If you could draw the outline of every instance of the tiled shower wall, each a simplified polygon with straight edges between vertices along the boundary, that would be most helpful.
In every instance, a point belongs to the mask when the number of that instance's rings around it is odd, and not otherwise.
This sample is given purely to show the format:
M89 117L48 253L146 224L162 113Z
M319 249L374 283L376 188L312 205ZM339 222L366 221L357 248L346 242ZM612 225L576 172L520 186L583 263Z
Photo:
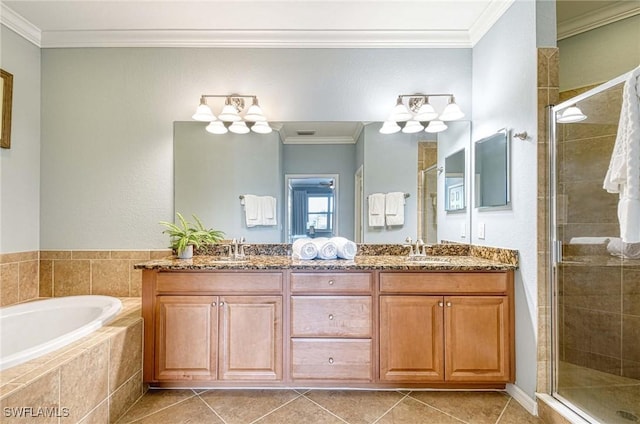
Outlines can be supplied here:
M538 351L537 355L538 367L537 391L543 393L549 393L551 389L550 384L551 336L549 284L549 256L548 245L549 241L547 228L549 215L548 206L549 193L548 188L548 117L547 106L557 104L559 93L559 48L539 48L537 61L538 65L538 126L537 130L538 138L538 214L537 226L538 238L537 242L538 256L538 270L537 274L538 288Z
M171 254L171 250L97 250L93 251L77 250L55 250L0 254L0 306L5 306L40 297L51 297L92 294L109 295L119 297L137 297L141 295L141 271L132 269L135 263L165 257Z
M622 99L622 86L618 85L579 104L589 120L584 123L558 125L559 200L558 222L560 235L564 246L564 255L575 259L588 255L593 266L564 265L559 271L559 359L567 362L616 375L640 379L640 350L637 345L640 335L640 268L625 266L625 261L608 254L605 244L585 246L568 244L574 236L595 236L614 237L619 234L617 214L618 195L607 193L602 186L615 142Z

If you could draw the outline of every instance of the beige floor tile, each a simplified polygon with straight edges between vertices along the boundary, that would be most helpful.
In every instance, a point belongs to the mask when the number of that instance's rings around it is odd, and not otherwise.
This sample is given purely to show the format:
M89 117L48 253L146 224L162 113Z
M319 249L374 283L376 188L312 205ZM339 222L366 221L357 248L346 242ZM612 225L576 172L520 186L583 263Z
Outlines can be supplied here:
M544 421L538 417L532 415L526 410L515 400L511 399L505 410L503 414L500 418L497 424L544 424Z
M159 411L195 396L195 393L191 390L182 390L178 389L172 390L162 390L150 389L143 397L128 410L118 422L120 424L130 423L141 418Z
M379 420L376 424L459 424L462 422L414 399L407 397Z
M446 391L423 391L421 392L412 392L409 396L470 424L494 424L497 420L507 404L509 397L501 392L482 392Z
M172 424L225 424L199 397L195 396L191 398L151 415L149 415L135 422L138 424L159 424L163 423Z
M328 412L304 397L300 397L254 423L259 424L332 424L344 424L344 421Z
M305 396L343 419L351 424L356 424L373 423L404 397L404 395L395 391L351 391L329 390L313 390L308 393Z
M228 424L239 424L252 422L264 416L301 395L292 390L210 390L198 395Z

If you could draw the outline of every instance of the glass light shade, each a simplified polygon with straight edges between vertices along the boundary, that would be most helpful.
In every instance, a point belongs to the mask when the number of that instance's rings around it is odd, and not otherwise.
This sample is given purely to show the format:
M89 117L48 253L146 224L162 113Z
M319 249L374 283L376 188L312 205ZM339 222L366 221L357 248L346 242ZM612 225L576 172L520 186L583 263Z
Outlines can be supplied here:
M417 112L413 119L417 121L430 121L437 118L438 114L432 105L428 103L424 103Z
M381 127L379 131L380 133L385 134L391 134L399 132L402 128L394 121L385 121Z
M406 105L402 103L398 103L393 109L388 119L389 121L402 122L407 121L413 117Z
M452 100L445 108L442 113L439 117L439 120L444 121L451 121L460 119L465 116L458 105Z
M251 131L261 134L267 134L272 132L272 128L270 127L266 121L260 121L256 123L251 127Z
M441 132L447 129L448 127L443 121L437 120L431 120L425 130L425 132L432 133L436 133Z
M257 104L252 104L254 105L250 106L246 113L244 117L246 121L253 122L259 122L266 121L266 118L263 113L261 109Z
M216 120L217 121L212 121L205 129L207 132L218 135L227 133L229 131L228 130L223 123L223 122Z
M229 127L229 131L230 131L236 134L245 134L249 132L250 130L244 121L237 121L232 123Z
M223 107L222 111L218 117L219 120L227 122L234 122L242 120L235 106L227 104Z
M408 134L420 132L425 129L423 125L419 122L415 120L411 120L407 121L403 129L402 130L403 133L410 133Z
M571 106L563 111L557 118L556 121L558 123L573 123L582 121L587 118L577 106Z
M208 122L213 121L216 119L208 105L201 103L197 108L196 114L192 115L192 119L193 119L197 121L203 121Z

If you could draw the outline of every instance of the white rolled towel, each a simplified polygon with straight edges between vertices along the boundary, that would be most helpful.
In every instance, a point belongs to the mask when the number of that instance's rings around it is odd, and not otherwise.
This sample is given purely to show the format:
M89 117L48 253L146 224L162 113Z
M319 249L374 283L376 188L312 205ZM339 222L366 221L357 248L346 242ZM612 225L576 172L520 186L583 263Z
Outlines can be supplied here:
M342 237L333 237L329 240L336 244L337 250L337 255L339 258L351 260L356 256L357 252L357 245L352 241L346 238Z
M308 238L299 238L294 241L292 245L292 257L295 259L310 260L316 258L318 253L318 249L312 239Z
M318 250L317 258L322 259L329 260L337 258L337 248L336 244L329 239L325 237L316 238L312 239L316 246Z

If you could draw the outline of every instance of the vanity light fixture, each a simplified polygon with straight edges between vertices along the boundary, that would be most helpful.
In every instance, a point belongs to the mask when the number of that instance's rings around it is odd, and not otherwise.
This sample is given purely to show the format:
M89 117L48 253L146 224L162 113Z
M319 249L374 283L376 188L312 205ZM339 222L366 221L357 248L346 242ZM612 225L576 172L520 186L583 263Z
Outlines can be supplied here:
M195 120L209 122L205 130L213 134L224 134L230 131L237 134L245 134L251 131L262 134L267 134L272 132L272 128L270 127L258 102L257 96L253 95L242 95L238 94L224 95L211 95L207 94L201 96L199 105L196 112L192 117ZM207 103L207 98L225 98L223 109L216 119ZM245 99L251 98L253 102L242 117L241 114L245 108Z
M569 107L557 115L556 122L559 123L574 123L582 121L588 117L575 105Z
M446 130L448 126L442 121L452 121L462 119L465 115L456 103L453 94L418 94L403 94L398 96L396 104L388 118L383 124L379 131L381 134L392 134L401 131L404 133L416 133L423 130L430 133L434 133ZM429 97L448 97L448 103L444 110L439 114L429 102Z

